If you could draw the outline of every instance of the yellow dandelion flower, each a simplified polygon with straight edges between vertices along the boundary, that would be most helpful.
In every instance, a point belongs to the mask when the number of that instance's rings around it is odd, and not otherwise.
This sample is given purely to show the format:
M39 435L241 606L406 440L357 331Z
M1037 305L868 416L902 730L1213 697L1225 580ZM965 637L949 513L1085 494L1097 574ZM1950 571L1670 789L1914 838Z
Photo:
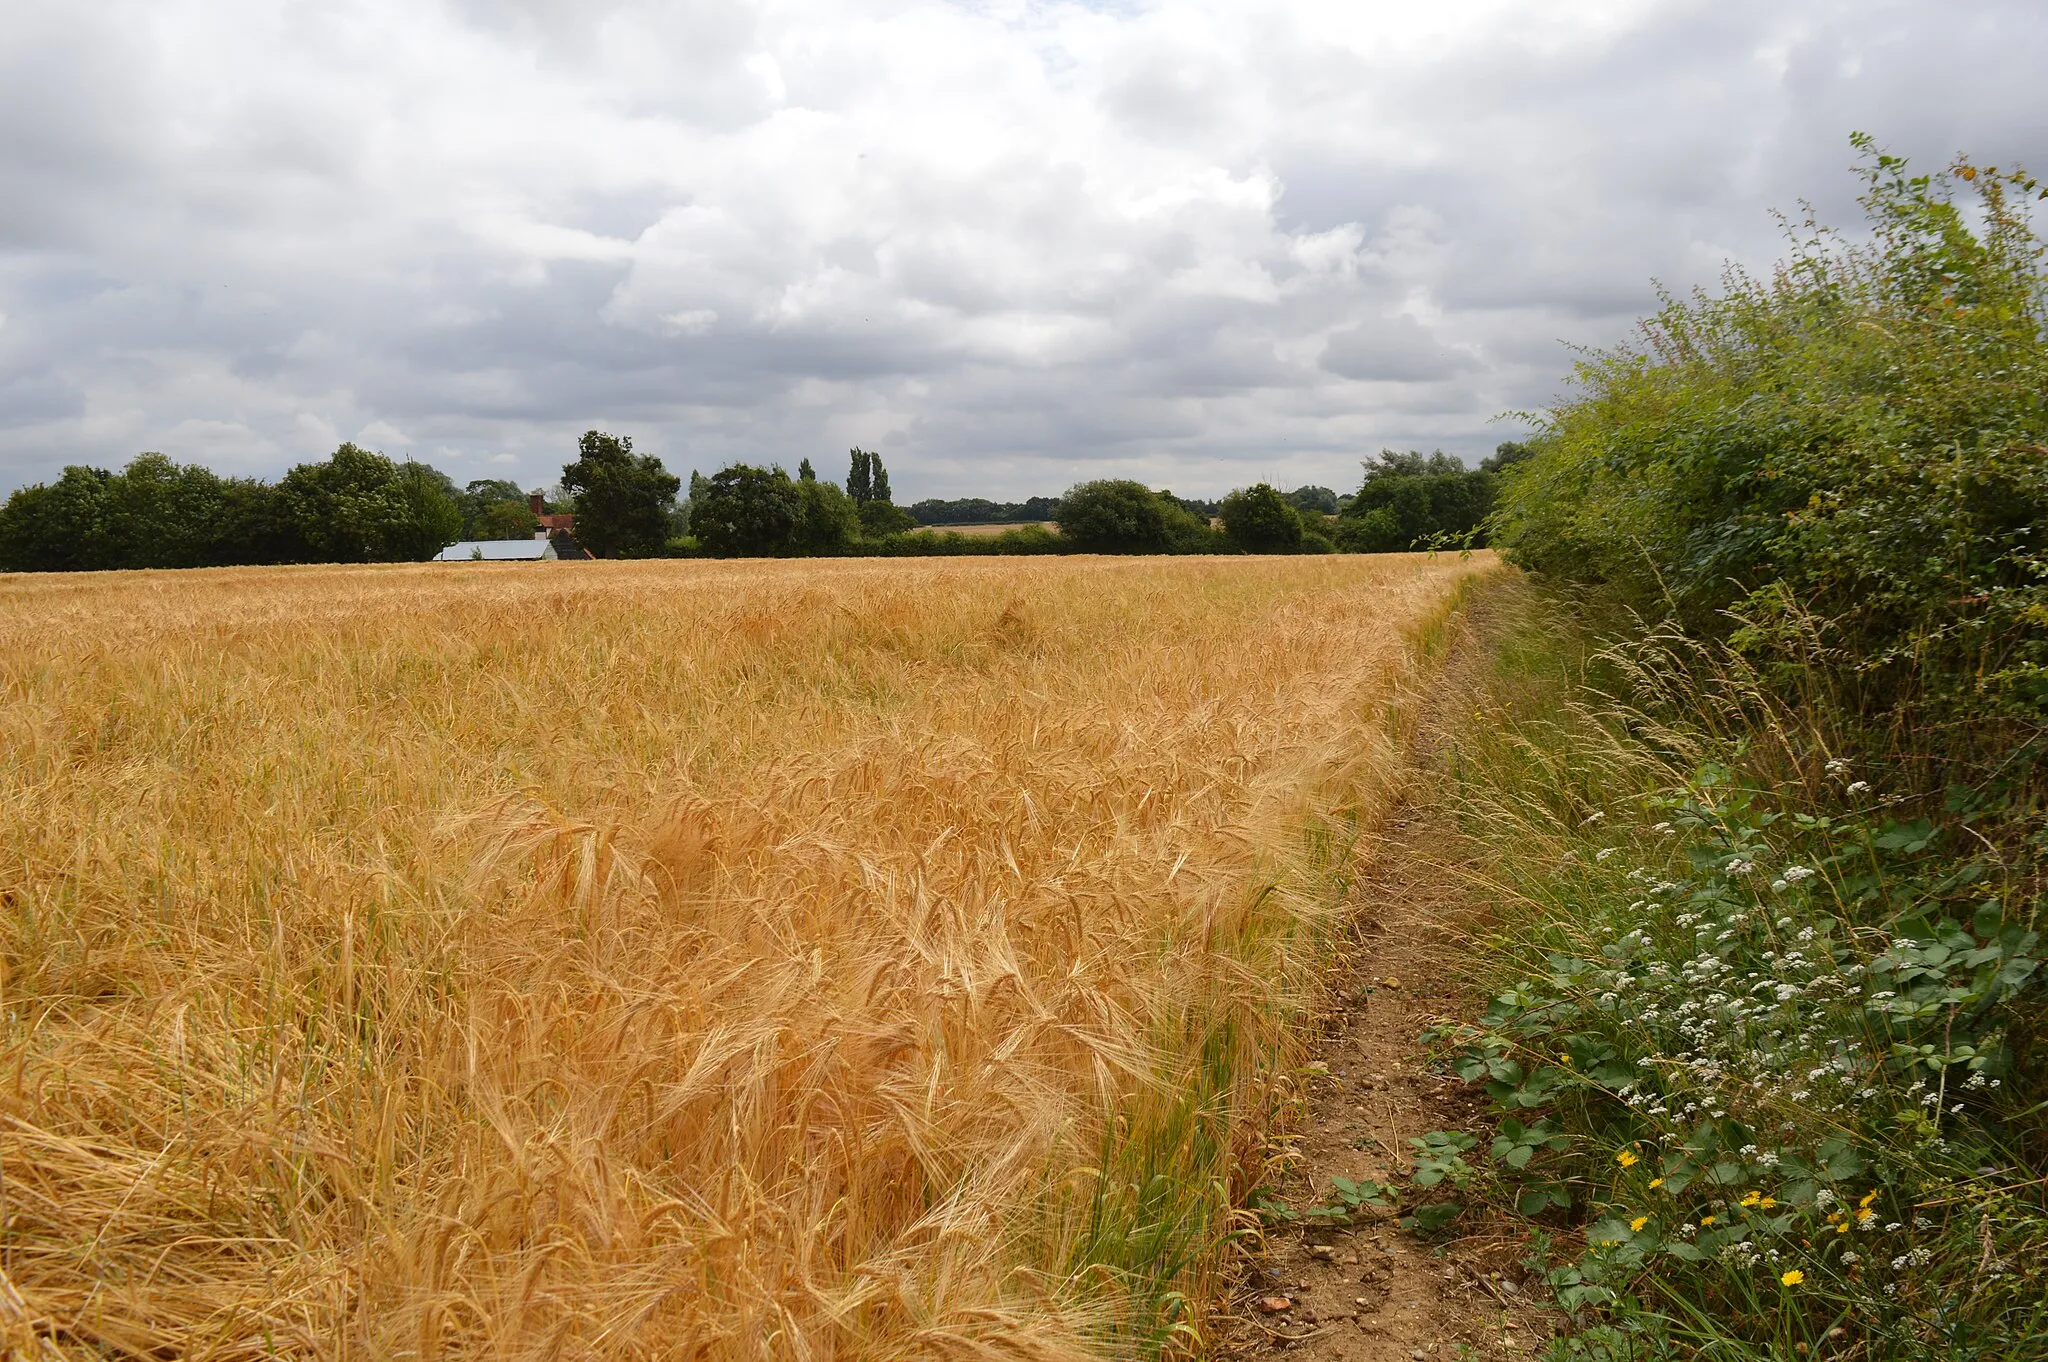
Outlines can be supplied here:
M1850 1222L1845 1221L1837 1226L1836 1231L1839 1234L1845 1234L1850 1230L1851 1226Z
M1764 1196L1758 1203L1760 1208L1768 1210L1773 1208L1778 1204L1773 1197Z
M1639 1161L1638 1157L1632 1150L1624 1150L1616 1155L1615 1161L1623 1168L1631 1167Z
M1645 1215L1636 1218L1630 1222L1630 1228L1632 1232L1641 1232L1648 1222L1649 1217Z
M1862 1209L1857 1212L1857 1216L1858 1224L1867 1225L1876 1219L1876 1211L1869 1209Z
M1858 1203L1859 1208L1869 1208L1879 1194L1877 1189L1873 1189L1860 1199Z
M1756 1206L1761 1201L1761 1193L1752 1190L1742 1198L1739 1205L1745 1208Z
M1649 1188L1654 1190L1664 1185L1665 1181L1664 1177L1658 1177L1651 1180L1649 1184Z
M1571 1055L1567 1052L1558 1052L1558 1060L1565 1065L1570 1065L1572 1061Z
M1788 1271L1781 1275L1780 1280L1782 1285L1788 1286L1796 1286L1802 1283L1805 1279L1802 1271L1796 1268Z
M1717 1217L1711 1215L1707 1215L1702 1217L1699 1223L1701 1227L1707 1227L1716 1223Z

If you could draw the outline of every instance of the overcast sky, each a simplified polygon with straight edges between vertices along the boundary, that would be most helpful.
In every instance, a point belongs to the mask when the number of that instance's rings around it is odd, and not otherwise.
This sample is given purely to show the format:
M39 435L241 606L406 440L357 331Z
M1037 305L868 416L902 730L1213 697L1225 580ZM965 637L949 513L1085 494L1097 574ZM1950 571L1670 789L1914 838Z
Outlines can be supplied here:
M585 428L627 433L678 471L807 457L836 477L855 443L884 453L898 496L1054 493L1084 476L1126 475L1209 496L1254 480L1354 485L1360 459L1387 445L1479 455L1522 428L1501 412L1542 406L1562 391L1572 344L1612 345L1667 286L1712 283L1727 259L1766 265L1779 247L1770 211L1810 197L1835 221L1855 219L1848 133L1861 128L1932 168L1957 151L2048 171L2048 8L2037 1L1714 0L1710 3L1184 0L1039 5L1022 0L308 0L0 0L0 492L78 461L116 467L141 449L266 477L350 440L472 477L551 483Z

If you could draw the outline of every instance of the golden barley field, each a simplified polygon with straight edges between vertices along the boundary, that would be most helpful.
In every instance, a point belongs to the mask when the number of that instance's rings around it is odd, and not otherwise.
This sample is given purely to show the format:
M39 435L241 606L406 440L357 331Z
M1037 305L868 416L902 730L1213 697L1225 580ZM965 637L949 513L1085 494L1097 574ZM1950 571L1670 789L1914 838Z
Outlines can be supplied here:
M1351 867L1400 782L1402 714L1462 589L1492 563L1406 556L1269 559L1022 559L354 567L0 578L0 1037L0 1347L21 1358L1049 1358L1122 1356L1195 1347L1236 1200L1257 1175L1292 1023L1313 1005Z

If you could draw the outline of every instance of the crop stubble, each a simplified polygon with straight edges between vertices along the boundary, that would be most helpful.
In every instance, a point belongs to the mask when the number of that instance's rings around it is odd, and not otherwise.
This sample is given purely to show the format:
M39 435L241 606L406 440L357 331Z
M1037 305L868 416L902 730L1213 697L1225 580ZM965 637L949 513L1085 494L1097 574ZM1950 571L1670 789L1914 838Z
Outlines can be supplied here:
M1234 1196L1256 1168L1290 1020L1310 1006L1345 870L1398 784L1402 697L1423 672L1418 650L1484 561L1394 557L447 566L0 578L0 1027L0 1343L26 1356L1086 1356L1156 1345L1197 1322Z

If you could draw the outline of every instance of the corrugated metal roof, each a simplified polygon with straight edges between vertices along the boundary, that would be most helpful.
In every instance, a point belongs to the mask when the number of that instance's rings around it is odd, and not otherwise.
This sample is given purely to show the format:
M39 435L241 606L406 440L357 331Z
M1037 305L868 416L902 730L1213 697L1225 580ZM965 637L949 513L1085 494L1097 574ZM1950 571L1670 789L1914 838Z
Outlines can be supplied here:
M545 539L536 538L523 540L479 541L465 541L452 544L436 555L435 561L505 561L553 559L557 557L551 543Z

